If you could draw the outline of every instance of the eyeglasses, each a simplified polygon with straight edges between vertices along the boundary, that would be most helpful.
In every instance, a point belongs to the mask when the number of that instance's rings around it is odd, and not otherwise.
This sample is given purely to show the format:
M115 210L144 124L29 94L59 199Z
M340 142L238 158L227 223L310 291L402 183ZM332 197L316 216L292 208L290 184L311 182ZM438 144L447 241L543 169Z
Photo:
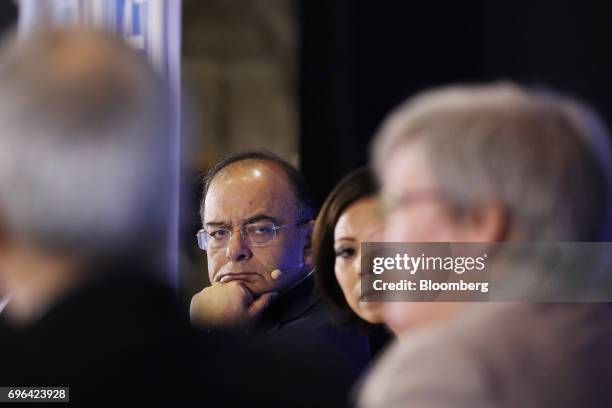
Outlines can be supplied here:
M276 238L278 230L293 225L300 225L306 221L301 221L291 224L276 225L271 221L259 221L257 222L248 224L239 229L242 238L246 245L250 247L261 246L265 246ZM196 235L199 248L206 251L214 251L226 248L229 244L234 231L226 228L211 228L207 229L200 229Z
M408 206L416 203L432 201L446 201L444 197L436 191L430 190L422 190L418 191L405 192L397 197L381 197L381 206L383 215L387 215L395 211L400 208Z

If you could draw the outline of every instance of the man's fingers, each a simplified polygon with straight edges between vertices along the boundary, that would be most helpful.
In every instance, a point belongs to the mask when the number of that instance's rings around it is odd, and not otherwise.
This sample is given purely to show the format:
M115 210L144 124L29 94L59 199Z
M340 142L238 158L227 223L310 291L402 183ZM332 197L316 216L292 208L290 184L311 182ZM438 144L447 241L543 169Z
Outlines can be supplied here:
M234 281L236 282L238 287L242 289L242 296L243 294L242 300L244 305L248 305L252 303L253 299L255 299L255 295L253 293L246 285L241 282L238 282Z
M258 298L253 301L249 307L249 315L252 317L256 317L265 310L278 295L278 292L267 292Z

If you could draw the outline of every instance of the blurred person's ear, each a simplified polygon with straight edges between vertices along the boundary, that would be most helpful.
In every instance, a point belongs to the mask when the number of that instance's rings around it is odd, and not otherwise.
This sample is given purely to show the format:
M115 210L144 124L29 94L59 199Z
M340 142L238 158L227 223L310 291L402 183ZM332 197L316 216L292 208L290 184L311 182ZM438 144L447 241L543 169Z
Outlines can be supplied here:
M311 220L306 224L304 226L304 242L303 257L303 261L305 265L312 265L313 260L312 251L312 236L314 228L315 221Z
M474 210L463 216L460 222L461 234L461 241L466 242L498 242L503 241L507 238L506 233L508 226L508 219L507 214L502 205L498 203L493 202L480 205Z

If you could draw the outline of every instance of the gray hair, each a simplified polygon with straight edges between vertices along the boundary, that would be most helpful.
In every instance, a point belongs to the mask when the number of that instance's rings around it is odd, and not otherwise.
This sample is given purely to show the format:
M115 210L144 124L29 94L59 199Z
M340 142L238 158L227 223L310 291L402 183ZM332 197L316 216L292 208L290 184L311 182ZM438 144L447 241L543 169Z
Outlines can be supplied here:
M146 229L156 230L162 227L169 191L168 126L165 88L146 61L135 51L128 48L121 40L99 32L73 29L35 33L18 41L12 38L7 40L0 51L0 154L0 222L10 237L47 249L71 250L110 249L123 245L138 237Z
M603 122L591 108L572 99L549 93L532 91L507 83L484 86L453 86L426 92L411 99L394 111L384 123L375 140L373 152L375 166L379 174L390 154L400 146L412 141L422 143L442 192L451 206L459 214L491 201L503 205L510 222L508 234L510 239L576 241L593 241L603 239L610 226L609 208L611 179L609 134Z

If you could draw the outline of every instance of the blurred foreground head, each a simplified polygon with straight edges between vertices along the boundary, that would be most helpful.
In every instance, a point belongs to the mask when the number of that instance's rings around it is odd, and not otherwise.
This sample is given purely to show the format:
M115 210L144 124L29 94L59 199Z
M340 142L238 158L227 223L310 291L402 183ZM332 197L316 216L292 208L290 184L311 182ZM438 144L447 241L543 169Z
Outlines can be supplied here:
M453 86L424 93L411 99L391 114L377 136L374 147L374 161L383 185L383 192L388 204L388 241L501 241L510 240L533 241L598 241L604 238L609 229L610 167L609 135L599 117L588 107L566 97L531 91L512 84L502 83L488 86Z
M386 204L386 242L488 242L511 241L600 241L609 236L610 170L609 135L603 123L590 108L566 97L531 91L512 84L501 84L483 86L454 86L426 92L411 99L391 114L376 137L374 148L375 167L382 183L382 194ZM464 306L459 302L390 302L385 304L385 321L397 333L454 316Z
M168 124L165 91L163 85L147 62L135 51L123 44L121 40L99 32L74 29L35 33L24 39L8 39L0 51L0 124L0 223L3 235L10 241L55 253L108 253L121 252L138 243L145 248L148 241L161 236L169 191Z

